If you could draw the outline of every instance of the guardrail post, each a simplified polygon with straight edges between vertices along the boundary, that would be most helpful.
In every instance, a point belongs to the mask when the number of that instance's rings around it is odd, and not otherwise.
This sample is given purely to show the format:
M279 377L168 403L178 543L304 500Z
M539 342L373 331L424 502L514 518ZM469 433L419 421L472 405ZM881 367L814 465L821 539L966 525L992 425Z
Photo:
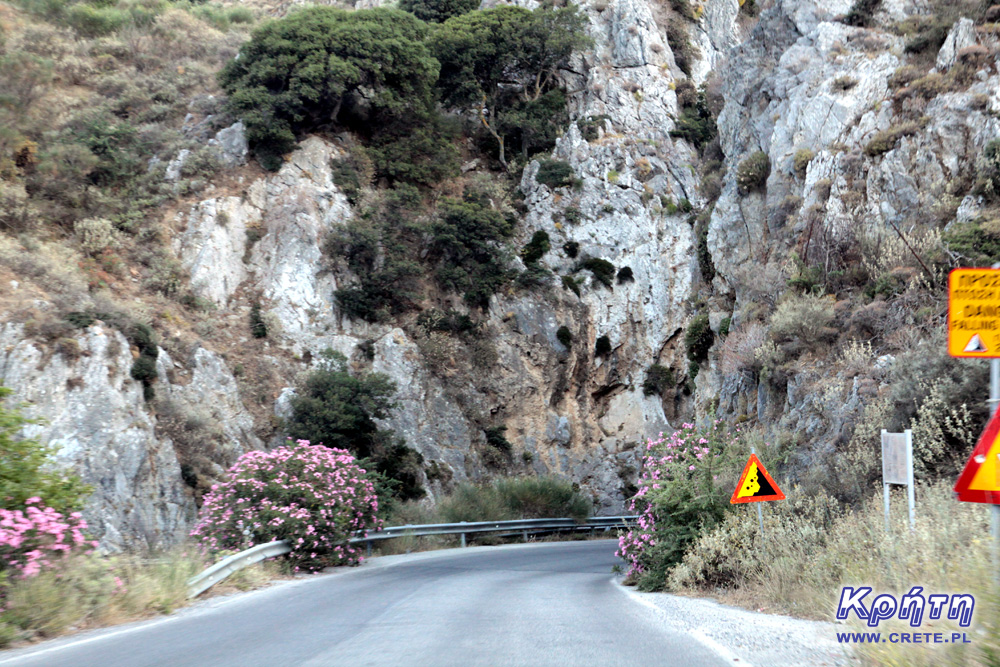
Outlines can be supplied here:
M526 544L528 541L528 531L526 530L524 531L523 532L523 540Z
M368 558L371 558L373 550L372 546L372 542L373 541L369 540L366 543L366 553Z
M467 546L466 541L466 534L461 532L460 537L460 545L463 549Z

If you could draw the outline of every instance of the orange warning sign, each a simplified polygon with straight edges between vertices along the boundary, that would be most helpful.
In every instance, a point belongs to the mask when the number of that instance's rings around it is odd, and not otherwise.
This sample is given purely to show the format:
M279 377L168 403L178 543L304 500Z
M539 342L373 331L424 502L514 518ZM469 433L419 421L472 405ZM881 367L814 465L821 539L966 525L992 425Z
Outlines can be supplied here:
M959 477L954 488L958 501L1000 504L1000 412L995 412L980 437L966 465Z
M948 353L955 357L1000 357L1000 269L974 268L957 268L949 273L948 340Z
M731 504L778 500L786 499L784 494L768 473L755 454L751 454L745 467L731 499Z

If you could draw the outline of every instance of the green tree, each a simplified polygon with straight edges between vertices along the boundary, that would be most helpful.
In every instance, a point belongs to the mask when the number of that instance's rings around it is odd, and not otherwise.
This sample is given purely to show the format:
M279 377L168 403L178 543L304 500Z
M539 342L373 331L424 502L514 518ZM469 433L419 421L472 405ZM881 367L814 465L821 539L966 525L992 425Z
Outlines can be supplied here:
M511 273L506 267L506 258L501 242L513 235L514 221L491 207L486 198L467 190L463 200L445 198L440 207L441 216L432 228L432 253L439 263L437 277L442 286L464 294L466 302L484 309L488 306L489 297L511 278Z
M291 401L292 415L285 424L290 437L349 451L359 458L370 460L377 471L389 479L389 486L400 499L418 498L425 494L420 482L423 458L390 430L379 428L375 420L386 419L396 405L392 399L397 385L387 376L380 373L370 373L353 376L348 370L345 355L326 349L317 369L308 375Z
M558 9L548 6L532 11L519 7L505 5L488 10L469 13L449 19L435 30L430 39L430 48L442 65L438 84L444 105L454 108L475 108L480 122L498 144L500 162L508 169L505 151L504 114L514 111L522 117L530 117L532 126L537 124L539 111L524 107L538 104L546 92L557 87L556 72L573 51L591 43L583 31L586 18L573 6ZM551 97L541 102L541 108L547 108L553 103Z
M281 156L294 147L297 133L328 125L352 125L377 128L398 117L423 118L432 110L432 87L438 75L438 64L424 44L428 27L408 12L384 8L350 11L327 7L312 7L260 26L241 50L238 58L228 62L219 75L220 83L229 96L228 109L245 122L248 138L263 166L274 170L281 165Z
M63 513L77 510L81 507L84 499L91 492L91 488L81 483L78 476L56 469L53 465L53 450L34 439L18 437L18 433L27 425L38 422L25 417L16 409L8 409L0 402L0 509L23 509L25 500L35 496L40 497L43 505L49 506ZM0 386L0 401L9 396L13 392L8 388Z
M398 8L412 13L421 20L438 23L443 22L452 17L468 13L477 9L480 4L480 0L400 0Z

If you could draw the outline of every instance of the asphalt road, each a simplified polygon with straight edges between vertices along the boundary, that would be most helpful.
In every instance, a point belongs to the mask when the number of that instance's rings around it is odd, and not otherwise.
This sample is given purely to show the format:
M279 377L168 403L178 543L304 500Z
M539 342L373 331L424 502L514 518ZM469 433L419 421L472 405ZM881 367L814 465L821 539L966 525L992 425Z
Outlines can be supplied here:
M359 568L288 583L253 593L209 600L164 619L62 639L32 648L0 653L0 665L59 667L256 666L462 665L675 665L689 667L732 665L690 636L667 627L654 610L638 604L611 582L616 541L604 540L451 550L377 559Z

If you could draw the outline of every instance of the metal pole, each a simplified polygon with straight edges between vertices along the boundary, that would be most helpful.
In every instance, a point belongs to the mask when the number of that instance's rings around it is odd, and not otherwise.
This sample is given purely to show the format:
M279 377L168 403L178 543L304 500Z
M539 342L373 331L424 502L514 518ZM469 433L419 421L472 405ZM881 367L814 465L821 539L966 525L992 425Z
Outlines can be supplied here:
M906 441L906 458L908 481L907 485L908 491L908 500L909 522L911 531L915 531L915 490L913 464L912 430L907 428L904 432Z
M991 534L993 538L993 544L992 557L995 583L1000 586L1000 506L993 504L991 508ZM1000 402L1000 358L992 358L990 362L990 415L997 409Z
M759 528L760 533L762 536L764 531L763 527L762 510L760 501L755 503L757 511ZM752 444L751 449L751 453L754 454L756 453L756 448Z
M885 525L887 533L891 531L890 524L890 487L888 483L883 483L883 489L884 493L883 496L884 503Z
M463 549L467 546L466 543L466 534L461 532L460 537L460 544Z

